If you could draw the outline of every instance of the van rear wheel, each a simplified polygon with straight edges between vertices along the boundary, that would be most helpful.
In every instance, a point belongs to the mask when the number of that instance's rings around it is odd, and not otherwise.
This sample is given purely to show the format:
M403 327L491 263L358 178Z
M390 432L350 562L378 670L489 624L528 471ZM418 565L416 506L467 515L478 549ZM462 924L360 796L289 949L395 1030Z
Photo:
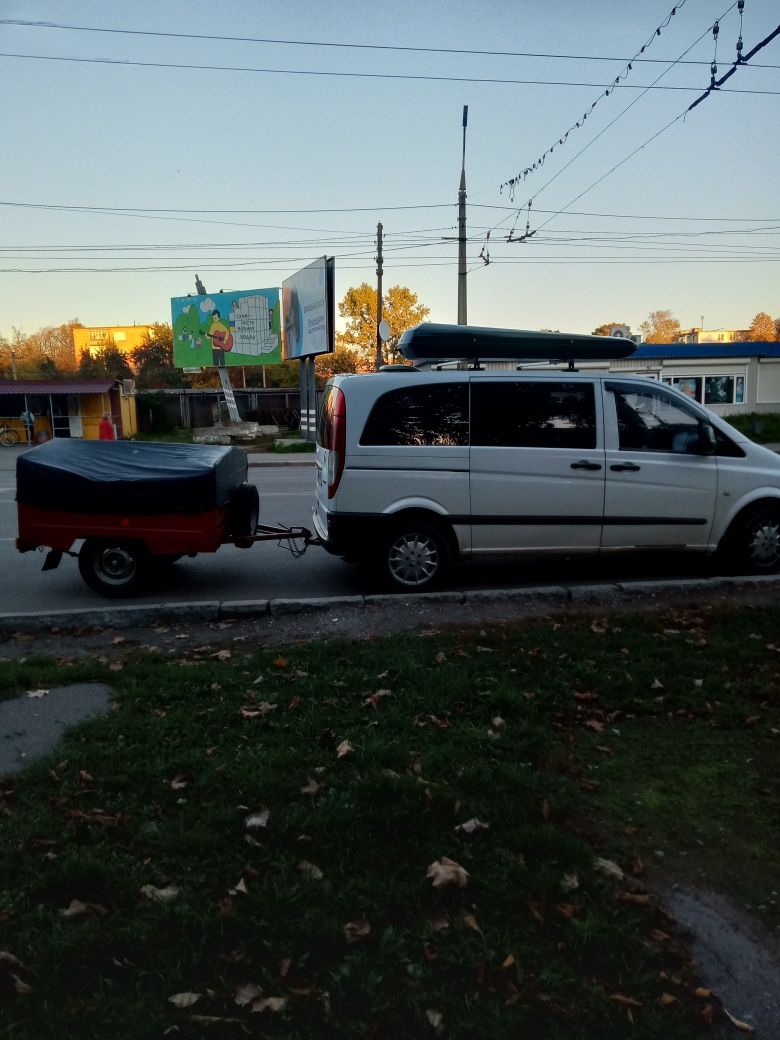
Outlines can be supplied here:
M426 522L411 520L404 524L394 527L383 543L381 558L381 572L393 591L417 592L430 590L439 583L450 563L450 551L443 533L434 525Z

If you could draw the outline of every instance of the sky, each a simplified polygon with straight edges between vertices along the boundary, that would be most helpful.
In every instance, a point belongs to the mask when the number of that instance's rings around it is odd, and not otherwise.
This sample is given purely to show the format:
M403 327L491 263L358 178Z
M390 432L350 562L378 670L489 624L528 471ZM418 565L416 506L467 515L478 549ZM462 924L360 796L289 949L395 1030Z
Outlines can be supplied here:
M468 105L465 163L467 194L468 322L475 325L586 332L607 321L623 322L636 330L654 309L670 309L683 327L746 328L758 310L780 315L776 272L780 254L780 35L682 119L710 82L714 22L719 18L718 76L728 71L735 57L741 19L732 0L683 0L669 19L673 0L397 0L392 4L311 0L127 0L4 0L0 7L0 60L5 88L3 161L0 165L0 336L77 319L89 327L170 321L170 298L194 292L197 272L210 292L272 287L323 254L336 259L336 299L363 281L376 285L376 224L384 227L384 286L408 285L438 323L457 321L457 197L461 171L463 105ZM746 0L742 22L744 54L778 27L778 0Z

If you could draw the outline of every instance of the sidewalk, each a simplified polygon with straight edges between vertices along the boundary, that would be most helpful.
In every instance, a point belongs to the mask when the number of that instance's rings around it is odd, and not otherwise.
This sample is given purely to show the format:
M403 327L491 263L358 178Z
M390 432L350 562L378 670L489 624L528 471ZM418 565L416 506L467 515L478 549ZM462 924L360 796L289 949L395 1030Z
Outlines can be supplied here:
M315 463L315 457L314 452L295 453L252 452L248 454L248 467L313 467Z

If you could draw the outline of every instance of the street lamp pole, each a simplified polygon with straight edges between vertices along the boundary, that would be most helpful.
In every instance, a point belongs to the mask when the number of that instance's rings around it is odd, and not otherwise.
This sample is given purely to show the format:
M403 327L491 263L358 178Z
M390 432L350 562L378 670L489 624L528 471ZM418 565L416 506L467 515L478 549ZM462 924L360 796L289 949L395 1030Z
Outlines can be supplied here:
M465 149L468 106L464 104L462 125L463 129L462 165L458 198L459 251L458 268L458 297L457 322L461 325L467 324L467 281L466 258L466 190L465 167Z

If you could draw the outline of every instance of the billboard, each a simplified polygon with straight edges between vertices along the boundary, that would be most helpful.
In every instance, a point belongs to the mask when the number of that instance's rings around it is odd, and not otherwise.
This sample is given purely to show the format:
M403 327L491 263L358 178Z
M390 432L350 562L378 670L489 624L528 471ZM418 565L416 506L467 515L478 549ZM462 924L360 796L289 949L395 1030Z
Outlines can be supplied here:
M174 357L174 365L184 368L227 366L225 367L281 364L279 289L274 288L224 292L171 298Z
M284 317L284 359L302 358L334 351L334 276L335 266L333 258L321 257L283 282L282 293Z

